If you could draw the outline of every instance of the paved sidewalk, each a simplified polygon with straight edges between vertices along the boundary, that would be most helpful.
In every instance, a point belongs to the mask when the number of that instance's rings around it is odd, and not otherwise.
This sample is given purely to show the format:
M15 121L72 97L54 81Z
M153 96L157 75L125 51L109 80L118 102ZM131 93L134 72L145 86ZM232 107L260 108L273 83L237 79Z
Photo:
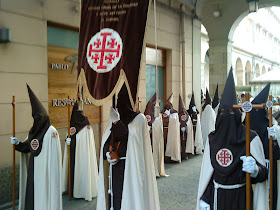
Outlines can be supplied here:
M157 178L158 188L159 193L160 203L161 210L194 210L196 205L196 200L198 185L200 169L201 165L202 155L194 156L187 160L183 160L181 164L171 163L173 164L165 164L166 173L170 176L166 177ZM68 195L63 195L63 210L78 210L82 209L89 210L96 210L96 198L89 202L82 199L73 199L70 201L68 201Z

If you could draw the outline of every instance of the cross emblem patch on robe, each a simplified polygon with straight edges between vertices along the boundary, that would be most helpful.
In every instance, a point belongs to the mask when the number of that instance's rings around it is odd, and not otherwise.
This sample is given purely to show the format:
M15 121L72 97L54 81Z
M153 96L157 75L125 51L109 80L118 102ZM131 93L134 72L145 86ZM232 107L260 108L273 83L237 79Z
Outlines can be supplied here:
M37 139L33 139L30 144L32 149L35 150L37 150L39 147L39 141Z
M224 167L228 167L233 161L233 156L230 150L226 148L222 148L224 149L220 149L217 153L216 156L216 160L220 166Z

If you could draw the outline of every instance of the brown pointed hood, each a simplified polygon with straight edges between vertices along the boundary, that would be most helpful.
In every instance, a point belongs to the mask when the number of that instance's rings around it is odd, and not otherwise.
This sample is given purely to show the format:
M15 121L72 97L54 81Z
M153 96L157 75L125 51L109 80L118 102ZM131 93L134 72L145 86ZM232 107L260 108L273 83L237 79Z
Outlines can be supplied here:
M33 125L29 132L28 139L30 151L32 155L37 156L39 155L42 149L43 141L44 136L47 131L51 125L49 117L46 110L41 103L29 86L27 85L29 96L32 109L32 116L34 120L34 121Z
M151 126L155 118L154 117L154 112L156 100L156 93L155 93L148 102L146 106L146 108L144 114L146 116L148 124Z

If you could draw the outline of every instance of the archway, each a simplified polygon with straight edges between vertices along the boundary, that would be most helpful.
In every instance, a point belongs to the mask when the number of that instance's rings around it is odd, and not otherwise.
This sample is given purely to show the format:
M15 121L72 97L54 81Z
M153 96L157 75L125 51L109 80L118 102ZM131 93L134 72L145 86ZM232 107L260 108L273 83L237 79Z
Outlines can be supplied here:
M259 77L260 75L260 69L259 64L256 64L255 71L255 77Z
M249 83L252 79L252 67L250 62L248 61L246 62L245 71L245 84L248 85L249 85Z
M242 62L240 58L238 58L236 62L236 66L235 70L236 74L234 75L236 75L235 80L236 78L236 84L241 86L244 85L243 80L243 66Z
M264 65L262 68L262 74L261 72L262 75L266 73L266 69Z

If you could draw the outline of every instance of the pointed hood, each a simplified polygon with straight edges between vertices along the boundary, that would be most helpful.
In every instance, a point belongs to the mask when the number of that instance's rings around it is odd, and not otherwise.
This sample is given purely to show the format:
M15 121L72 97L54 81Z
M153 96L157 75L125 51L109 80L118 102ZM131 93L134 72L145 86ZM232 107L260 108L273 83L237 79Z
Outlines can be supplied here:
M167 102L171 103L172 105L173 103L173 93L172 93L167 100Z
M204 104L202 108L203 111L207 105L211 105L211 98L209 94L207 87L206 90L206 99Z
M151 126L155 118L154 117L154 112L156 100L156 93L155 93L148 102L146 106L146 108L144 114L146 117L149 125Z
M218 93L218 83L217 85L214 97L212 104L212 108L215 109L220 102L219 96Z
M179 113L182 112L186 111L185 105L182 98L180 94L179 95Z
M129 98L129 94L125 83L124 83L121 89L118 94L117 105L118 111L120 115L120 120L126 125L128 125L138 114L138 112L134 112Z
M250 129L255 130L259 136L263 144L264 151L265 155L265 158L268 159L269 157L269 142L267 128L269 125L269 120L267 117L267 113L266 109L257 109L259 110L253 109L250 114ZM253 104L257 104L266 103L268 99L270 87L270 83L268 83L264 89L258 94L252 102Z
M71 134L71 136L78 133L78 132L86 126L90 124L87 117L85 116L84 115L83 111L79 110L79 105L76 101L73 107L70 122L70 128L75 127L75 133Z
M236 170L241 170L240 161L240 156L245 155L246 143L246 130L245 126L241 122L241 112L237 109L233 109L232 106L237 103L235 88L232 71L232 68L229 73L221 100L219 108L219 112L216 119L215 130L209 134L209 138L210 152L211 162L214 169L216 171L222 175L227 176ZM230 163L224 163L216 157L221 154L221 150L225 148L232 153L232 158ZM251 132L250 136L252 140L256 135L256 132Z
M227 107L231 107L231 109L234 104L237 104L237 100L235 86L233 75L232 68L231 68L229 73L228 76L224 89L220 102L220 107L226 106Z
M270 84L272 83L268 83L262 91L256 96L252 102L252 104L257 104L266 103L268 99L270 88Z
M162 111L163 114L165 111L170 109L170 113L172 114L173 113L177 113L177 112L173 107L173 92L168 98L166 101L166 102Z
M51 125L49 117L46 110L41 103L29 86L27 83L27 87L29 95L31 105L32 109L32 116L34 120L33 126L32 127L29 132L28 139L30 151L32 155L36 156L40 154L42 147L43 142L43 138L45 134Z
M192 107L196 106L195 101L194 92L192 92L192 95L191 100L189 105L188 114L191 115L194 113L192 109ZM196 113L199 114L198 110L196 108Z
M188 120L189 115L188 114L187 109L186 111L185 105L182 98L180 94L179 95L179 114L178 112L180 123L182 124L180 125L185 127L188 124L186 124Z

